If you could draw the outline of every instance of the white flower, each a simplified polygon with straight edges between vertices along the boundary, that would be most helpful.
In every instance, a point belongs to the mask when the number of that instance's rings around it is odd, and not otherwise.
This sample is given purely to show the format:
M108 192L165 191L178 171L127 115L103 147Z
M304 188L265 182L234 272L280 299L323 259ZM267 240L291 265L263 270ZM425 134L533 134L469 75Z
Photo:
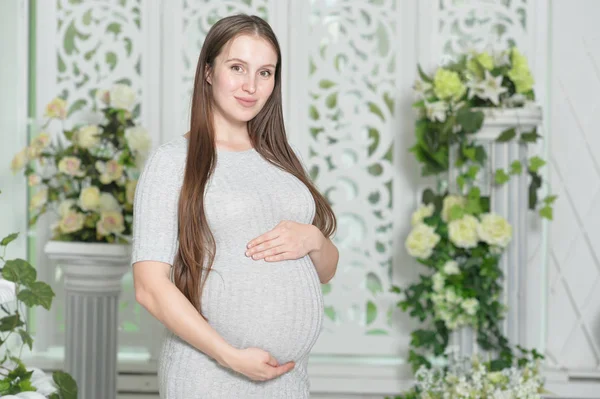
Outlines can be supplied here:
M440 272L436 273L432 276L433 288L434 292L440 292L443 290L445 283L445 279L444 277Z
M76 131L74 135L73 140L76 145L81 148L88 149L92 148L98 145L100 141L100 131L98 125L88 125L80 128Z
M470 88L469 95L469 99L476 96L484 100L490 100L495 106L500 104L499 96L509 90L507 88L502 86L503 75L499 75L498 77L494 77L488 70L485 70L485 76L482 81L473 83L472 81L467 84Z
M461 303L461 307L464 309L467 314L471 316L475 315L479 306L479 303L477 299L473 298L469 298L465 300Z
M112 182L117 180L123 176L123 166L119 164L116 160L110 160L107 162L97 161L95 165L96 169L101 173L100 177L100 181L104 184L109 184Z
M64 217L71 209L75 204L75 201L71 199L66 199L68 200L64 200L59 204L58 208L58 212L61 217Z
M85 216L81 213L74 211L68 211L63 217L60 221L58 226L61 232L67 234L75 232L81 230L83 227L85 219Z
M445 263L443 267L443 270L446 275L451 275L460 273L460 270L458 266L458 262L454 261L455 260L450 260Z
M38 158L41 154L42 150L39 148L34 146L30 146L28 147L27 148L27 157L31 160Z
M503 248L506 247L512 238L512 228L506 219L499 215L492 213L488 213L480 215L481 221L478 227L478 234L480 239L488 244L498 246Z
M109 105L110 103L110 91L105 89L98 89L95 94L95 98L98 104Z
M424 219L433 215L435 208L434 204L432 203L431 203L427 205L422 205L412 214L411 221L412 226L415 226L423 222L423 218Z
M455 245L461 248L473 248L477 246L478 242L478 231L479 222L476 217L466 214L460 219L451 221L448 226L449 238Z
M123 216L120 211L104 211L101 213L101 217L97 224L97 233L102 236L105 236L114 233L122 233L125 229Z
M47 203L48 197L48 188L44 188L42 189L32 196L30 203L30 210L35 210L40 208Z
M25 147L13 157L10 167L13 173L15 173L20 170L25 166L28 161L27 151L27 147Z
M85 175L85 172L80 169L81 164L81 160L79 158L71 156L66 156L59 161L58 166L58 170L63 173L68 175L73 176L81 177Z
M493 50L491 55L494 60L494 64L497 66L501 66L508 65L511 63L510 58L510 52L505 50L504 51L494 50Z
M36 148L43 149L49 146L51 142L51 138L48 132L42 132L32 140L31 145L31 146Z
M126 199L127 203L132 204L133 204L134 200L134 197L137 184L137 180L128 180L126 184Z
M422 99L427 98L427 97L432 89L433 88L432 84L419 79L417 80L416 80L413 86L414 93L416 98L418 99Z
M447 103L443 101L438 101L430 103L425 100L425 105L426 115L429 120L434 121L444 122L446 120L447 112L449 108Z
M125 137L127 141L128 146L134 151L145 153L149 151L151 146L151 142L150 137L146 129L137 125L136 127L130 127L125 130Z
M442 215L442 219L446 222L448 222L450 214L450 211L455 204L463 208L466 204L466 198L462 196L452 195L447 195L443 200Z
M414 227L406 239L405 246L409 254L414 257L425 259L429 257L433 251L434 248L440 240L440 236L436 234L434 228L422 223Z
M79 207L83 210L90 211L94 211L98 209L100 201L100 192L99 188L95 186L91 186L83 189L80 194L79 201Z
M100 194L99 205L99 209L102 211L116 210L120 210L120 205L116 198L111 194L109 193L104 192Z
M130 86L123 84L114 84L110 90L109 96L110 102L111 107L121 109L130 110L135 102L135 93Z

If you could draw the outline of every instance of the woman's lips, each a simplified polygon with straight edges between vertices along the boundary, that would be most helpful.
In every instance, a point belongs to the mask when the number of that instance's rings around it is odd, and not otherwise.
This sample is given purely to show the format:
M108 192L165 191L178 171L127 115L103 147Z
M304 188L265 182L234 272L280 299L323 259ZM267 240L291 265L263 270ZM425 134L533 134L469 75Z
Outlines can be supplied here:
M246 98L235 97L238 102L239 103L243 106L248 108L254 106L257 101L258 100Z

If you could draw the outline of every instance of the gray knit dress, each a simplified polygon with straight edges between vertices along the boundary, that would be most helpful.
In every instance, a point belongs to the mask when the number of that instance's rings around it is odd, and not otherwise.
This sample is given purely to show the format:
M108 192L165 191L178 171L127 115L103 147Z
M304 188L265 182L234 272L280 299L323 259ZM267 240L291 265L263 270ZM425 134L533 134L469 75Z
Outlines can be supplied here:
M308 255L296 260L272 262L245 257L246 244L252 239L272 229L283 219L310 224L315 216L315 203L307 187L296 178L266 161L255 149L237 152L218 150L216 169L205 190L205 212L216 243L216 257L202 295L202 310L211 325L228 343L237 348L257 347L269 352L282 364L289 361L297 362L293 370L273 380L257 382L224 367L171 332L166 330L159 359L158 372L160 396L166 399L243 399L247 398L274 399L300 399L309 397L309 381L307 371L308 356L321 331L324 311L320 283L313 263ZM172 265L178 247L177 226L177 211L187 152L187 139L181 136L162 145L150 155L139 179L135 194L132 256L131 263L147 260L161 261Z

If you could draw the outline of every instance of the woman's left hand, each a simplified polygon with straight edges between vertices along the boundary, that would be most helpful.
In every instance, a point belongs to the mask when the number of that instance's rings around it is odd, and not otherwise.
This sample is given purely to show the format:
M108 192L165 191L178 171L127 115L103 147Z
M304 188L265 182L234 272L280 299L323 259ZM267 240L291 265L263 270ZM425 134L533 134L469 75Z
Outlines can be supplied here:
M246 255L256 260L263 259L267 262L297 259L302 258L310 252L321 247L324 237L320 230L315 226L311 224L305 224L287 220L284 220L271 230L250 241L247 246Z

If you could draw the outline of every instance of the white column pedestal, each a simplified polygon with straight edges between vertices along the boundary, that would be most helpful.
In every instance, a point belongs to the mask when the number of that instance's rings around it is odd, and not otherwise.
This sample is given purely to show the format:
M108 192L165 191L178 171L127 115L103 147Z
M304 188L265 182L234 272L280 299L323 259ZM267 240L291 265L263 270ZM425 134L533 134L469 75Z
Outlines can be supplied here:
M71 374L78 384L79 399L116 399L118 304L122 278L129 268L130 245L113 244L50 241L45 245L45 251L50 259L57 261L64 274L65 304L65 371Z

